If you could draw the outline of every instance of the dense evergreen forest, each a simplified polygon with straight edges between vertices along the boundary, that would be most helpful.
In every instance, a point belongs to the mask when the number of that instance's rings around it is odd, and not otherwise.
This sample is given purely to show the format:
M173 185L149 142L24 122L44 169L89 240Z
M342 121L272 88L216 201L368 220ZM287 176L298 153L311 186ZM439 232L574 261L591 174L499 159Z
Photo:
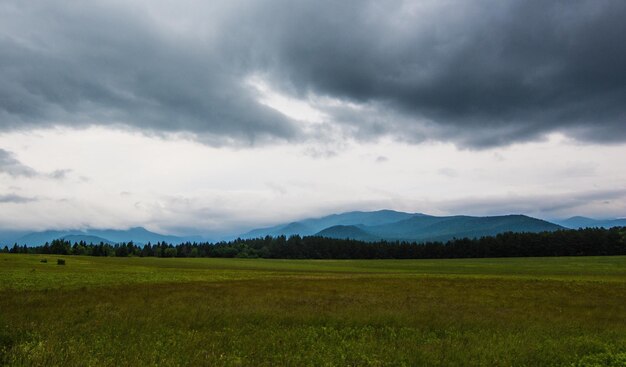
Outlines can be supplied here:
M98 244L74 243L61 239L53 241L42 246L30 247L14 245L11 249L6 245L2 252L13 253L104 256L177 257L224 257L298 259L399 259L444 258L520 257L539 256L575 256L626 255L626 227L616 227L611 229L593 228L536 233L518 233L510 232L492 236L473 239L464 238L443 242L414 243L381 241L377 242L367 242L345 239L335 239L313 236L269 237L254 239L239 239L228 242L212 243L183 243L175 246L164 242L140 246L131 242L112 245L102 243Z

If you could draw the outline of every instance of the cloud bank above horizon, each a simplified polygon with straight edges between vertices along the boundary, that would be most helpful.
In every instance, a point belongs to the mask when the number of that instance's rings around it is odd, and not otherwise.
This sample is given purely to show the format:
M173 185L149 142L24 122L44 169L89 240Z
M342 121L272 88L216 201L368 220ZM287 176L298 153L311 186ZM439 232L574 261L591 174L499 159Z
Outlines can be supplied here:
M626 170L609 157L626 156L626 145L582 145L561 136L551 136L547 141L474 151L460 150L451 144L408 144L389 140L373 143L349 142L331 154L318 154L316 144L276 144L262 148L212 147L183 138L159 137L100 127L80 130L64 128L0 134L0 145L12 152L8 164L0 168L0 229L34 229L127 228L137 226L172 234L236 234L252 228L346 211L389 209L438 215L468 214L473 215L525 214L547 219L583 215L594 217L621 217L626 211ZM57 171L66 172L61 178L51 173Z

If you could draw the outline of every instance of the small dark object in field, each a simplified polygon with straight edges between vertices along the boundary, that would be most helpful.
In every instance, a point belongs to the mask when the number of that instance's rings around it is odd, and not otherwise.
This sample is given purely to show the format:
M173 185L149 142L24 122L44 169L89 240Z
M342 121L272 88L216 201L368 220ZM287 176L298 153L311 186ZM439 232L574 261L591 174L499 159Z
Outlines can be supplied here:
M43 263L47 263L47 259L43 258L45 259L41 259L40 262Z
M57 265L65 265L65 260L63 259L57 259Z

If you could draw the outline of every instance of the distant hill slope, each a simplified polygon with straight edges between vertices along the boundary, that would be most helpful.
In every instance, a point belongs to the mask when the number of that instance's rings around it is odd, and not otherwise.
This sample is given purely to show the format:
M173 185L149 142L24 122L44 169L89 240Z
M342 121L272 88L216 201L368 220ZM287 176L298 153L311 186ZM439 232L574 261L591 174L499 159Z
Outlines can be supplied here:
M382 239L390 240L425 241L445 241L450 239L467 237L471 238L492 235L505 232L538 232L559 230L563 227L553 223L523 215L509 215L484 217L462 216L449 216L441 217L384 210L373 212L352 212L327 216L322 218L304 220L283 225L253 230L243 235L242 238L248 238L283 235L288 236L297 234L303 236L312 234L333 238L347 238L371 241Z
M283 235L288 236L297 234L302 236L315 234L327 228L340 225L344 226L355 225L380 225L395 222L415 216L421 216L424 214L414 213L407 213L390 210L380 210L369 212L355 211L331 215L319 218L312 218L286 224L282 224L271 227L255 229L241 235L240 238L255 238L268 236L276 236Z
M611 219L599 220L586 217L579 216L576 216L560 221L555 222L565 227L573 229L584 228L591 228L598 227L609 228L621 226L626 226L626 219Z
M81 233L78 231L58 231L50 230L46 231L29 233L15 240L18 245L37 246L42 245L55 239L59 239L71 235L85 235L85 233Z
M342 225L346 226L353 225L379 225L396 222L416 216L424 216L424 214L418 213L408 213L389 210L380 210L369 212L356 211L339 214L335 214L315 219L309 219L300 221L305 225L314 229L318 232L323 229L333 226Z
M288 236L295 235L309 235L315 233L314 229L311 228L299 222L291 222L293 223L279 225L277 226L264 228L254 229L239 236L242 238L258 238L268 236L276 237L282 235Z
M343 239L350 239L370 242L382 239L381 238L371 234L356 226L350 225L351 226L337 225L325 229L315 234L317 236L332 238Z
M69 235L67 236L62 237L62 239L70 242L71 243L78 243L82 241L86 243L87 244L100 244L101 242L105 244L112 244L114 243L109 240L100 237L88 235Z
M195 240L195 238L189 238L159 234L154 232L149 231L141 227L136 227L126 230L97 229L79 230L73 230L57 231L53 230L29 233L15 240L18 245L36 246L44 244L53 240L62 238L68 240L73 243L82 241L97 243L101 241L105 243L133 242L137 244L155 243L164 241L168 243L176 244L184 242L188 240Z
M367 227L362 228L369 233L387 239L409 240L416 241L445 241L450 239L467 237L472 238L494 235L505 232L531 232L554 231L564 227L542 220L522 215L506 215L502 216L479 217L465 216L435 217L429 216L414 217L406 220L381 226Z
M8 246L13 245L16 241L18 239L31 232L32 231L22 230L0 230L0 245L4 246Z
M87 234L105 238L114 242L127 242L132 240L134 243L145 244L149 242L153 243L165 241L165 242L175 244L184 242L188 239L181 237L168 235L164 235L149 231L142 227L134 227L127 230L112 230L108 229L102 230L86 230Z

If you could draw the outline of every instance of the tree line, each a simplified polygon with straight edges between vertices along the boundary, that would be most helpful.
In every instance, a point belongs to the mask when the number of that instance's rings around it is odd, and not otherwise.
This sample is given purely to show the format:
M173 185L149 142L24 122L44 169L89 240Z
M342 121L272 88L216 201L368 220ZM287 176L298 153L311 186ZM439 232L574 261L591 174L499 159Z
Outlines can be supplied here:
M193 243L189 242L176 245L163 242L141 245L131 242L115 244L88 244L82 241L73 243L62 239L54 240L41 246L30 247L15 245L11 248L4 246L3 253L14 253L103 256L175 257L262 258L291 259L413 259L454 258L517 257L553 256L591 256L626 255L626 227L615 227L610 229L592 228L535 233L520 233L512 232L472 239L468 238L454 239L444 242L429 242L421 243L401 241L388 241L366 242L348 239L337 239L314 236L284 236L249 239L237 239L229 242L209 243Z

